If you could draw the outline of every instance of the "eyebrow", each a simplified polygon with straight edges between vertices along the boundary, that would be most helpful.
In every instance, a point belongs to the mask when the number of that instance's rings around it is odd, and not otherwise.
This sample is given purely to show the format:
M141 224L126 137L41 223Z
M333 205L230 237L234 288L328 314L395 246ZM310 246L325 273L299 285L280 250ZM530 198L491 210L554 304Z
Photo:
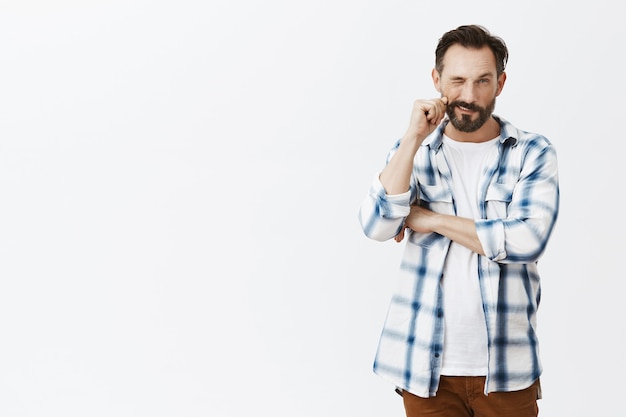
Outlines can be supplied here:
M493 73L489 72L487 72L475 78L479 79L488 78L493 77ZM467 77L458 76L454 76L450 78L452 79L450 80L465 80L466 78Z

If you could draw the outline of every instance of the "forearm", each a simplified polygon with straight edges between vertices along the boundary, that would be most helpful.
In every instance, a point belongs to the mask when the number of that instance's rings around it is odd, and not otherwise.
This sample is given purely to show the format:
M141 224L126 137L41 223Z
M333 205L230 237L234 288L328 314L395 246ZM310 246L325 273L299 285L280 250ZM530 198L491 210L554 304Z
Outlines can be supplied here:
M395 195L407 192L410 186L410 180L413 168L415 154L421 143L417 138L405 135L402 139L397 150L389 162L382 171L379 178L387 194Z
M419 206L412 206L411 213L406 220L406 226L417 232L428 233L434 232L442 235L480 255L485 255L483 248L478 236L474 220L472 219L438 213L429 210Z
M449 215L439 214L436 226L433 231L442 235L480 255L485 255L482 245L477 234L474 220L472 219Z

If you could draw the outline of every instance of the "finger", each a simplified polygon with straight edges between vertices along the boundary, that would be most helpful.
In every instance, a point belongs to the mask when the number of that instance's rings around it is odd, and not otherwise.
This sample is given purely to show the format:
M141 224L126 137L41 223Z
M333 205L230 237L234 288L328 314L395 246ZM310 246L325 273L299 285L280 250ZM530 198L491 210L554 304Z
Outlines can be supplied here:
M436 103L433 103L425 112L427 120L432 123L439 118L439 115L440 111Z
M394 237L394 240L397 242L401 242L403 240L404 234L404 228L402 228L400 232Z
M443 113L438 105L434 105L432 109L428 112L427 116L427 120L432 124L438 124L441 120L443 117Z
M437 100L436 101L434 107L436 110L436 112L434 112L434 117L429 121L433 124L439 124L443 118L444 118L446 113L446 109L448 101L447 97L444 96Z

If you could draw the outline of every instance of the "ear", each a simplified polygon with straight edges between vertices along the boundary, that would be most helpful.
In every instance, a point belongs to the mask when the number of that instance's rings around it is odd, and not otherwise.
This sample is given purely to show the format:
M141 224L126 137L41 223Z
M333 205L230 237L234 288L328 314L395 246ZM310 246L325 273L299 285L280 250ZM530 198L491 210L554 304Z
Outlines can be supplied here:
M433 81L433 83L437 92L441 93L441 88L440 84L441 78L439 72L434 68L433 67L431 74Z
M499 96L502 91L503 88L506 80L506 72L503 72L498 78L498 86L496 94L496 96Z

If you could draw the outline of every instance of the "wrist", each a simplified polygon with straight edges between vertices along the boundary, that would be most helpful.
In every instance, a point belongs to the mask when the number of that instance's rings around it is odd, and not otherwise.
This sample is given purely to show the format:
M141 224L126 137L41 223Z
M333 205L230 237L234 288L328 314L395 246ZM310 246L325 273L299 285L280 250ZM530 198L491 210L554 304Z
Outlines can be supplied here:
M414 145L416 148L419 147L425 138L425 136L421 135L416 131L410 129L405 132L405 133L402 138L402 142L406 142L406 143Z

